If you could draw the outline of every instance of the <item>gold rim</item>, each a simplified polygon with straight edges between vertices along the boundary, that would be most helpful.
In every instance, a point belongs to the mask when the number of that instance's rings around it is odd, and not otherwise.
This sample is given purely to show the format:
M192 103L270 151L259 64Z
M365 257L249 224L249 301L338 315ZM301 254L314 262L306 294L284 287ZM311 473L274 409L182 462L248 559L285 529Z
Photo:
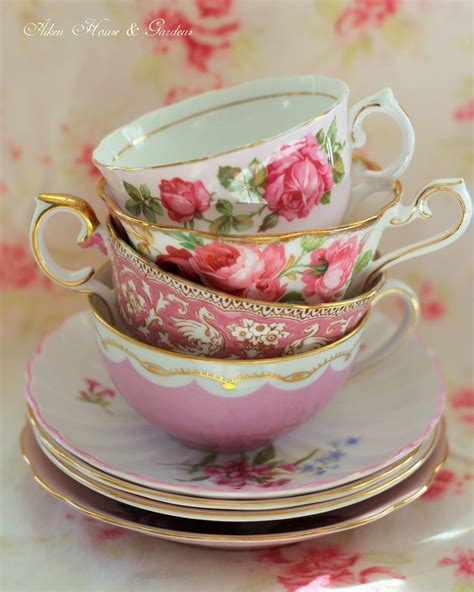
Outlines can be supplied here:
M197 283L175 275L163 270L129 245L118 236L110 216L107 218L107 229L111 237L119 246L122 249L148 267L151 272L160 274L187 286L198 289L203 292L216 294L226 299L241 302L255 304L272 308L284 308L301 310L316 309L320 310L336 309L353 304L372 297L377 292L382 288L385 282L385 278L383 274L379 272L381 277L375 286L366 292L358 296L331 303L307 304L290 303L272 302L240 297L212 288ZM364 283L370 284L368 280Z
M154 495L157 491L150 488L129 482L96 470L92 466L86 467L76 459L69 455L67 451L55 444L38 422L31 407L27 403L27 410L28 418L34 429L53 455L74 466L77 471L89 473L93 478L105 480L113 487L121 487L135 494L145 497L143 493ZM159 490L160 497L166 498L172 503L177 501L195 503L197 499L203 507L211 506L215 509L216 501L223 507L233 505L237 502L243 506L248 504L266 506L272 506L276 503L284 503L288 501L292 501L296 498L302 502L315 503L322 498L327 496L327 492L296 495L268 500L248 500L239 498L231 501L222 500L218 498L210 499L171 493ZM412 462L424 443L417 446L406 455L394 463L368 476L331 489L334 494L357 491L375 482L380 478L386 476L387 478L400 469ZM440 422L433 431L437 439L441 432Z
M360 228L370 225L380 219L385 212L400 201L402 193L402 183L398 180L391 182L394 197L375 214L363 220L338 226L321 229L296 231L292 233L270 234L223 235L192 229L184 229L188 233L208 238L240 242L264 243L278 241L286 241L307 235L327 235ZM105 191L106 180L102 176L97 185L97 193L108 209L115 216L127 224L149 228L162 232L183 231L183 227L161 225L134 217L121 210L112 199L108 197ZM364 157L354 156L352 161L361 162L370 170L376 171L382 169L378 164Z
M297 507L283 508L276 508L265 510L234 510L228 511L221 509L201 509L171 504L145 498L137 499L139 496L121 491L100 483L89 478L70 467L50 453L61 470L76 481L95 491L108 497L136 507L142 500L143 509L158 512L169 513L170 510L180 514L184 517L199 518L204 519L204 516L224 517L229 518L237 515L241 518L265 518L269 519L273 516L283 516L294 517L302 512L320 509L327 511L350 505L354 502L368 499L382 492L399 483L421 467L432 452L437 441L438 433L437 428L430 438L429 446L416 461L394 477L383 481L370 488L332 500L306 504Z
M22 456L29 467L36 482L44 488L48 493L84 514L106 523L125 528L129 530L187 541L218 542L248 542L271 541L277 539L292 540L297 538L334 533L370 523L417 499L428 489L436 475L444 464L449 452L446 436L443 437L444 451L442 457L430 474L423 485L413 492L384 509L366 517L347 521L335 526L329 526L316 528L305 531L296 531L270 535L225 535L201 534L193 532L177 531L156 527L152 527L113 517L91 510L56 490L41 478L28 455L25 445L26 428L23 428L20 438L20 445Z
M285 135L320 119L328 114L339 105L348 94L348 89L344 82L338 80L342 86L342 93L340 97L335 96L328 93L299 91L278 93L256 97L251 97L234 101L206 109L189 115L170 123L143 134L116 152L111 160L112 164L120 155L137 144L142 142L149 137L174 126L203 115L238 105L256 101L288 96L324 96L334 99L335 102L327 109L315 116L299 124L272 136L237 146L233 148L197 158L160 164L145 166L124 166L102 163L93 157L93 163L98 166L111 170L122 170L126 171L149 170L194 163L209 160L219 156L228 154L259 145L263 143L275 140ZM122 130L124 128L119 128L110 134L105 139ZM136 120L123 127L128 127L134 124ZM146 114L138 119L141 119L147 115Z

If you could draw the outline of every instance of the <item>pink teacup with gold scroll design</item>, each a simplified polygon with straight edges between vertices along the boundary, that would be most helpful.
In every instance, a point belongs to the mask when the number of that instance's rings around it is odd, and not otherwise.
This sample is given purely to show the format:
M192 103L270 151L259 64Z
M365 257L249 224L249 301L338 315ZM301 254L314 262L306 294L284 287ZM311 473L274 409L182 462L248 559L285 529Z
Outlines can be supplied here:
M391 280L391 285L379 297L391 295L401 297L406 306L403 319L394 334L390 326L383 334L369 330L371 313L365 316L355 329L336 342L308 352L270 359L238 360L226 360L180 354L149 346L123 333L109 316L108 308L100 298L90 296L91 316L101 357L106 369L118 390L134 409L145 418L186 443L199 448L227 451L255 448L303 423L329 402L350 374L379 361L395 349L415 325L418 313L418 302L412 290L402 282ZM97 280L110 286L110 266L97 273ZM369 348L358 355L366 330Z
M249 81L237 86L207 92L149 113L109 134L93 152L94 162L109 183L116 206L143 220L220 234L265 233L275 228L280 232L330 227L340 224L349 201L387 186L405 171L413 155L415 136L410 120L389 89L385 89L348 108L349 89L344 82L318 75L307 75ZM398 126L402 140L399 153L385 170L365 172L355 193L351 186L351 151L365 144L366 138L363 128L364 118L373 113L382 113L393 119Z
M384 291L385 280L382 276L371 290L353 299L328 305L288 305L262 302L235 297L199 285L163 271L139 255L117 236L113 224L109 221L108 249L112 265L115 294L121 319L128 333L143 342L168 350L200 356L208 356L216 358L271 358L305 352L332 343L352 330L366 313L372 300Z
M376 197L383 199L383 206L373 215L361 220L356 216L346 224L335 228L298 232L282 235L272 234L239 236L235 235L221 236L196 230L165 227L135 218L118 210L114 205L104 179L99 182L98 191L113 217L120 222L131 244L150 261L185 278L236 296L271 302L316 304L339 301L362 292L369 277L374 278L379 272L407 259L442 248L455 240L466 231L472 216L471 198L462 179L433 180L422 189L411 205L406 206L400 203L401 185L398 181L391 191L379 192ZM415 220L430 218L431 214L427 201L435 192L444 192L450 197L456 199L461 209L458 222L448 231L391 251L375 261L374 255L383 234L389 228L399 229ZM366 162L355 165L352 172L376 168L375 164Z

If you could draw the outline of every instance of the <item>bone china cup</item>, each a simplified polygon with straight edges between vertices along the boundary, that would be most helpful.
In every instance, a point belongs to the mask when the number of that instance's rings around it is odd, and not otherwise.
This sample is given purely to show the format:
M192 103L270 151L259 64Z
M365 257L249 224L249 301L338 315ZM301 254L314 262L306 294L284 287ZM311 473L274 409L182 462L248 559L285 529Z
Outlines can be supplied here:
M350 374L380 360L394 350L414 325L417 317L418 303L413 292L400 281L385 293L402 297L405 304L405 315L397 330L388 340L380 339L383 343L373 343L355 363L370 315L366 316L353 331L334 343L313 351L296 355L270 359L248 360L221 360L174 353L146 345L122 333L109 317L108 308L99 297L90 296L91 316L100 353L108 373L118 390L135 410L148 420L190 445L206 449L226 451L256 447L306 421L331 399ZM110 266L99 273L99 278L107 282Z
M331 229L291 233L286 235L229 236L225 238L193 230L176 230L142 221L114 209L103 188L104 181L99 182L99 192L120 223L134 248L164 269L177 271L182 275L215 289L246 298L271 302L315 304L340 301L345 298L360 295L379 273L398 263L422 254L432 252L453 242L465 232L472 217L472 205L470 196L462 179L433 180L417 196L410 206L400 204L401 185L397 182L384 207L367 219ZM41 194L36 198L37 206L32 220L31 239L34 254L43 271L52 279L60 284L82 290L97 291L94 282L90 283L92 272L90 268L71 272L58 266L49 254L43 239L44 223L58 211L68 210L81 220L83 229L79 240L83 247L98 241L107 242L107 229L100 225L90 205L81 198L59 194ZM382 235L386 228L399 228L417 219L426 219L431 217L428 201L435 192L445 192L456 199L462 210L456 225L447 231L395 250L375 260L374 255Z
M208 92L151 112L116 130L100 142L93 155L94 162L109 183L113 197L119 208L140 218L155 222L222 234L266 232L274 227L280 232L330 227L341 223L351 192L350 172L352 150L365 144L366 137L361 125L369 114L381 112L393 118L399 127L402 140L400 152L390 166L380 171L366 171L361 185L352 192L352 200L386 186L407 169L414 150L414 131L409 119L388 88L357 103L348 111L349 88L342 81L317 75L254 81L226 89Z
M367 279L395 264L422 254L434 251L454 241L466 230L472 216L471 198L462 179L446 179L433 181L423 188L410 206L400 204L401 186L397 183L391 195L392 200L376 214L368 219L332 229L277 235L221 237L190 229L180 230L161 227L133 218L114 209L112 213L120 222L135 249L163 268L176 271L182 276L227 293L270 302L303 302L309 304L340 301L348 295L359 295L363 289ZM462 211L458 223L449 231L393 251L374 261L374 255L384 231L388 228L399 228L417 219L426 219L432 216L426 202L434 192L444 191L458 200ZM102 180L99 184L99 193L112 209Z
M117 301L119 315L128 334L143 342L171 351L217 358L268 358L305 352L333 342L353 329L366 313L371 303L390 288L390 280L386 286L384 277L379 277L375 286L367 292L353 299L332 304L314 305L289 305L248 300L212 290L163 271L138 254L119 238L110 218L105 243L97 241L110 258L115 292L110 292L107 302L112 309ZM107 286L102 286L101 296L108 292Z

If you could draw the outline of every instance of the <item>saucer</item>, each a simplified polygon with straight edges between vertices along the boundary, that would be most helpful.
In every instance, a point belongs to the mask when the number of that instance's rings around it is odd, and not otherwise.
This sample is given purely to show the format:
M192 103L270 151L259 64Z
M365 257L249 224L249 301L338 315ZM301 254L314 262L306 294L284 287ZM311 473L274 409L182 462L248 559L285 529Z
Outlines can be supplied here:
M193 520L168 516L135 508L96 493L74 481L53 465L42 452L36 441L31 427L27 426L22 432L21 445L24 458L29 465L36 481L49 493L86 515L106 523L166 540L213 548L236 549L265 548L303 541L346 530L370 523L412 502L424 493L447 456L447 444L444 435L433 452L420 469L398 485L373 498L342 509L315 516L275 521L240 523L236 524Z
M103 366L96 347L88 312L72 316L43 340L29 363L26 389L28 401L40 426L62 447L75 456L110 475L161 491L211 498L229 499L266 499L313 493L337 487L381 470L396 462L424 441L441 416L445 387L434 356L413 337L385 361L355 376L346 383L326 408L302 426L251 453L233 454L206 453L188 448L139 416L116 391ZM374 312L366 329L365 342L367 351L394 329L386 316Z
M315 504L328 501L333 501L339 498L360 493L397 477L400 473L404 473L412 467L424 453L423 449L430 440L436 438L436 433L431 434L427 440L396 462L383 469L361 479L347 483L338 487L313 493L287 497L264 499L227 499L205 498L194 496L188 496L160 491L117 478L95 468L62 448L48 436L35 419L32 409L28 406L27 413L37 439L43 447L66 467L71 469L87 479L100 485L105 485L115 490L160 502L169 503L194 508L236 510L252 510L290 508L307 504ZM435 431L441 430L441 422L436 426Z
M71 478L98 493L126 504L152 512L198 520L211 520L228 522L273 521L302 516L311 516L346 507L375 496L398 484L407 478L423 465L430 456L444 431L437 428L420 447L410 463L402 470L398 471L395 475L381 480L368 488L324 501L300 505L293 507L259 509L255 510L233 509L198 508L172 504L148 499L135 494L124 492L86 476L53 454L41 437L38 432L34 432L36 440L45 456L57 467Z

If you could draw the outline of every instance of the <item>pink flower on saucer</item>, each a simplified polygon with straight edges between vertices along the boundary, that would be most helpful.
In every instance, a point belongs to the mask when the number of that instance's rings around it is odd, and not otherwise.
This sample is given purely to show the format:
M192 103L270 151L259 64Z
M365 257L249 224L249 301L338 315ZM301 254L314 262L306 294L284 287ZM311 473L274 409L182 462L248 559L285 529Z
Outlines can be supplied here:
M360 250L356 237L351 237L348 241L344 242L340 240L336 240L328 247L319 248L312 252L310 258L311 266L303 272L302 277L305 286L303 290L304 295L309 298L313 297L317 295L322 302L328 302L339 296L350 278L357 258Z
M276 470L267 464L253 465L246 461L238 459L239 460L231 460L221 465L209 465L202 472L218 485L229 486L235 489L239 489L250 483L255 483L265 487L276 487L284 485L288 483L291 479L274 479L273 474Z
M290 221L296 218L305 218L315 206L319 204L323 195L333 187L333 174L331 165L325 152L313 135L309 133L293 144L283 146L267 165L267 179L264 195L270 210L277 213Z
M462 549L458 548L452 557L447 556L438 561L438 565L442 567L447 566L453 566L455 569L455 576L467 582L474 582L474 549Z
M163 206L168 210L168 214L171 219L177 222L183 222L192 220L197 214L205 212L210 206L210 197L207 190L201 181L193 182L183 180L177 177L170 180L163 180L160 182L159 189Z

